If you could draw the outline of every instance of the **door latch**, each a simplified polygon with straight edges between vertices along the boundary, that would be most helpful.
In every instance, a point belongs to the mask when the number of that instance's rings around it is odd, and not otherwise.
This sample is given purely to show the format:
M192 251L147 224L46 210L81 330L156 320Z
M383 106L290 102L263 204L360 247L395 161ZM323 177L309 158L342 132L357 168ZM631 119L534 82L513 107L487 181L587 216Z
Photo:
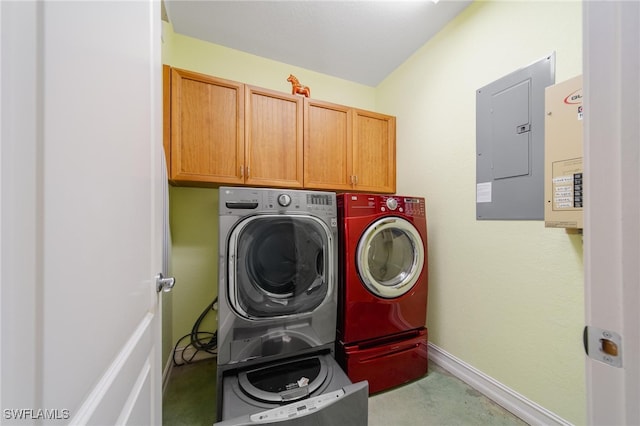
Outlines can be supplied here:
M605 363L614 367L622 368L622 339L619 333L590 326L585 326L583 333L583 342L587 356L591 358Z
M157 292L169 292L174 287L175 283L175 278L173 277L167 277L165 278L162 273L158 273L156 276L156 288Z

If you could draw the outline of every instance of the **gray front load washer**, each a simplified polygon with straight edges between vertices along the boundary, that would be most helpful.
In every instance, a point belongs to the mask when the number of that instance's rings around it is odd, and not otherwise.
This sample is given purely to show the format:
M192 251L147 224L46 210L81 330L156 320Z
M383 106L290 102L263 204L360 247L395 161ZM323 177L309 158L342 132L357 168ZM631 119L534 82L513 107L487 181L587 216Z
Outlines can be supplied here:
M218 323L218 351L217 356L219 372L246 362L277 359L324 347L334 348L337 310L338 249L336 194L330 192L262 188L220 187L219 192L219 242Z
M224 377L222 389L223 393L220 421L215 426L230 426L281 423L288 425L328 425L335 424L359 426L366 426L368 421L368 383L364 381L353 384L335 361L331 354L318 354L295 357L239 370Z

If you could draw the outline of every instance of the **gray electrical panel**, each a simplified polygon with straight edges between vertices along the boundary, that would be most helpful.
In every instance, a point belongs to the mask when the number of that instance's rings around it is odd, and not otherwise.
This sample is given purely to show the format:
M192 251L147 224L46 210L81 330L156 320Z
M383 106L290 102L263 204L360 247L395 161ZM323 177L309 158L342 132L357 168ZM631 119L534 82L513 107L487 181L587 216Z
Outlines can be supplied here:
M542 59L497 80L477 90L476 96L476 215L478 220L544 220L544 111L545 88L555 83L555 52Z

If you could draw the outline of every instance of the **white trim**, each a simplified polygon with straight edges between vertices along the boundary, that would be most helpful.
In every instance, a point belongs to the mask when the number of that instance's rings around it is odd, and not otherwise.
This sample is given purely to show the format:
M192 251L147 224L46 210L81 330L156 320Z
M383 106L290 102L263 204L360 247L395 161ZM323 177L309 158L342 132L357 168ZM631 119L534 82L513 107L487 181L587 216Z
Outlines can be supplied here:
M483 394L530 425L570 425L572 424L523 396L468 364L429 342L428 347L428 355L430 360Z
M3 391L0 397L1 408L42 407L42 370L43 334L42 327L43 225L42 134L43 130L42 107L42 59L45 53L41 44L42 30L42 2L0 2L2 44L0 54L0 87L1 97L0 162L0 225L1 239L4 249L0 254L0 285L1 289L0 306L2 322L0 329L0 365ZM7 419L1 418L0 424L5 424Z
M173 348L163 370L163 387L162 391L164 395L169 383L170 379L174 366L173 360L177 357L181 357L181 355L185 350L194 352L196 350L192 347L188 346ZM198 351L190 362L195 362L215 358L217 355L204 351ZM192 356L187 356L188 359Z
M586 358L587 410L586 423L592 425L640 425L640 380L640 313L637 308L640 301L640 175L639 171L640 155L638 140L640 136L640 85L638 77L640 66L640 3L632 1L584 1L583 5L584 117L584 200L584 257L586 326L617 333L623 338L619 352L623 367L618 368L590 357Z
M173 361L174 351L172 350L163 370L162 379L162 395L164 396L165 393L168 386L169 380L171 376L173 368Z
M4 103L2 82L3 68L3 56L2 43L0 43L0 140L2 139L3 121L3 113L2 104ZM0 146L0 242L3 241L2 236L3 199L2 180L2 160L3 156L2 152L3 150ZM2 335L3 326L2 325L2 303L0 303L0 377L4 377L3 370L2 354L4 345ZM3 259L2 244L0 244L0 300L2 300L2 283ZM0 406L5 407L2 391L3 386L0 386ZM0 5L0 33L2 28L2 8Z
M183 352L187 351L187 353L184 357L190 360L189 364L190 363L208 359L215 358L216 355L203 350L198 350L190 345L179 347L172 352L172 357L175 356L179 361L183 357ZM193 353L197 351L197 353Z

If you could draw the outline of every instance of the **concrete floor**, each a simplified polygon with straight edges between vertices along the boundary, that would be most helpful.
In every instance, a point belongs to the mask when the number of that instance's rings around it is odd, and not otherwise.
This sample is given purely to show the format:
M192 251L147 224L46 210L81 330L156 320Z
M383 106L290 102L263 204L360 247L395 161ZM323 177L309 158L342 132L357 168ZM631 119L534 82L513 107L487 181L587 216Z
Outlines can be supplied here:
M486 425L525 425L527 424L449 373L431 362L427 376L396 388L370 396L368 426L437 425L446 426L471 425L475 426ZM215 391L216 363L215 358L178 367L174 367L165 393L163 404L163 426L197 425L212 425L216 418L216 405Z

